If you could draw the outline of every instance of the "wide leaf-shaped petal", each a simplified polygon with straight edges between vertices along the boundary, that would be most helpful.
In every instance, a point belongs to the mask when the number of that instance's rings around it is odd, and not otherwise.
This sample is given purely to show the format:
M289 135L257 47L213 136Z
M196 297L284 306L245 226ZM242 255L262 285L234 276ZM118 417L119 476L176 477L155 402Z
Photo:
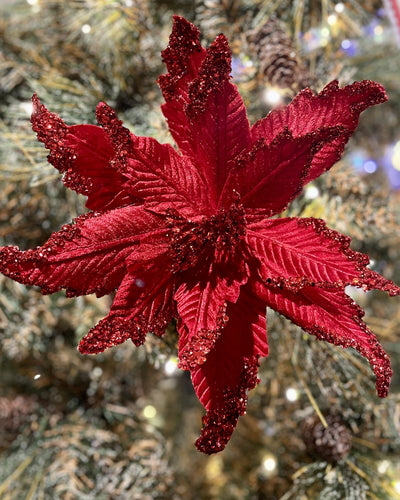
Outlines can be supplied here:
M258 273L264 282L296 291L306 285L336 288L343 288L348 285L352 285L362 287L366 290L379 289L386 291L393 295L400 294L400 289L395 284L367 268L369 261L368 256L350 249L350 238L328 228L323 220L311 218L279 218L262 221L249 225L246 237L252 253L259 263Z
M63 183L68 187L88 197L86 205L89 209L98 210L118 207L138 201L125 188L126 177L122 173L112 166L110 162L114 156L114 149L109 137L105 130L100 127L92 125L83 125L67 126L60 117L48 111L34 94L33 103L32 126L38 137L50 152L47 160L63 174Z
M161 144L152 138L132 136L133 147L128 160L127 178L128 176L127 188L132 195L141 199L147 207L162 211L172 206L182 215L191 215L199 209L205 214L209 210L208 195L209 190L198 172L189 159L180 155L168 144Z
M316 132L319 128L342 126L343 130L342 134L327 144L315 155L308 173L304 180L303 184L310 182L329 169L342 155L345 145L357 126L360 113L368 107L386 101L387 97L383 87L376 82L368 81L357 82L339 89L338 82L334 81L329 84L316 96L309 88L301 91L295 99L286 107L274 110L266 117L256 122L251 131L252 139L255 143L261 138L269 143L273 141L275 137L287 128L291 131L294 137L300 137L306 134Z
M159 212L165 211L172 206L182 214L191 214L200 208L204 213L209 209L208 196L208 190L198 172L189 159L180 155L168 144L161 144L151 137L138 137L128 131L123 125L112 108L102 102L97 108L97 119L109 136L114 149L114 154L111 163L117 170L124 173L125 183L125 188L133 198L145 204L147 208L155 209Z
M236 189L241 195L241 201L246 208L262 209L265 215L271 215L279 213L287 207L288 203L300 193L312 163L315 154L324 146L342 133L342 127L322 128L314 132L295 138L287 128L275 137L270 144L260 139L257 144L236 161L235 169L231 169L225 189ZM284 184L281 179L285 179Z
M266 337L266 313L264 304L251 294L245 284L236 304L229 304L227 311L229 320L214 348L208 355L205 363L192 370L192 379L195 390L201 402L208 412L203 419L204 426L200 437L195 444L200 451L210 454L221 451L229 440L239 417L245 412L247 397L246 392L257 384L258 358L268 354L268 347Z
M110 293L120 284L126 273L126 261L141 241L150 238L162 241L165 237L166 229L162 227L159 217L138 206L129 206L98 214L93 212L79 217L70 225L66 225L58 232L53 234L44 245L32 250L22 251L15 247L0 247L0 272L21 283L40 286L43 293L48 294L65 289L68 296L73 296L94 293L98 296Z
M343 290L325 289L318 287L306 286L297 293L293 293L287 290L282 290L277 287L258 287L259 294L269 306L288 318L303 329L317 338L345 348L350 347L355 349L368 359L375 374L378 396L383 397L387 395L392 373L389 358L373 333L362 320L364 312Z

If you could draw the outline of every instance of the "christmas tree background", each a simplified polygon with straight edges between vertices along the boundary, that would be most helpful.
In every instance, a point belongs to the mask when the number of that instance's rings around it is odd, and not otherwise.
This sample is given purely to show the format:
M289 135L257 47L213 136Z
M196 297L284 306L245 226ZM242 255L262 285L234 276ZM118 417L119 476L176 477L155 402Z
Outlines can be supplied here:
M217 455L203 456L193 447L204 411L194 394L188 374L177 369L177 334L172 323L162 339L149 335L145 345L137 349L129 342L96 356L83 356L75 349L81 337L108 311L112 298L82 297L68 300L63 293L48 296L0 276L0 499L300 499L400 499L400 318L398 298L389 300L384 293L349 290L366 311L366 320L391 357L394 375L389 398L381 400L376 396L373 374L367 362L356 353L319 342L276 314L268 312L269 357L260 363L260 384L250 392L247 415L242 417L227 448ZM174 14L182 15L199 26L207 44L221 31L228 35L233 53L233 77L245 101L252 124L280 103L287 103L305 85L317 91L334 78L344 85L355 80L372 79L384 84L390 101L365 112L342 160L326 175L311 184L291 206L287 214L325 218L331 228L352 236L352 248L370 254L372 268L400 284L399 198L400 188L400 52L388 5L378 1L283 0L267 1L223 0L181 1L122 0L74 1L26 0L0 3L0 245L16 244L25 249L43 243L51 233L84 211L84 198L65 190L30 127L31 95L36 92L49 109L61 115L68 124L95 122L94 110L99 101L108 102L136 135L151 135L161 142L171 141L159 107L163 100L155 79L165 71L159 53L167 44Z

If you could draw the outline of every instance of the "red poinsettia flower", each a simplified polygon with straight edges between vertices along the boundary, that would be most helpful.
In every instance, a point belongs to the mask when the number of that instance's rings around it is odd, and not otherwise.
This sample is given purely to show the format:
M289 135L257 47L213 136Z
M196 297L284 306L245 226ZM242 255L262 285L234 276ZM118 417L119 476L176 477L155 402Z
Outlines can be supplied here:
M112 109L102 103L96 109L99 126L85 125L69 126L45 108L35 95L32 122L38 137L50 151L49 161L64 174L63 182L68 187L86 195L89 212L51 236L44 246L24 252L15 247L3 247L0 254L0 271L21 283L40 286L45 294L65 289L68 296L96 293L97 297L118 290L109 314L82 339L79 348L82 353L97 353L130 339L138 346L144 342L147 331L161 336L171 318L178 318L180 367L191 372L194 388L207 413L197 448L208 454L224 449L240 416L245 412L247 390L256 386L259 358L268 355L266 332L266 305L274 309L317 338L345 347L353 347L368 359L376 375L378 396L386 396L391 375L390 361L374 335L362 321L363 311L344 293L347 285L385 290L392 295L400 294L399 288L368 268L368 257L349 249L350 239L326 227L322 219L276 218L301 191L303 186L325 172L338 160L364 109L387 99L382 86L368 80L341 88L333 81L317 96L306 88L285 108L276 110L250 128L243 102L236 87L230 81L231 55L226 38L220 34L207 50L200 45L198 29L181 17L175 17L169 45L162 55L169 71L158 80L166 103L161 107L180 152L151 138L135 136L122 126Z

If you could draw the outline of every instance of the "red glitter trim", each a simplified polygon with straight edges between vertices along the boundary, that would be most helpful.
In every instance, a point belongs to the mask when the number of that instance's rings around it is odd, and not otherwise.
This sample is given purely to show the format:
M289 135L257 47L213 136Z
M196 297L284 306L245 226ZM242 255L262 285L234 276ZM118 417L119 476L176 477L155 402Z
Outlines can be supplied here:
M205 56L205 52L200 43L200 32L195 26L182 17L177 16L173 16L174 22L168 46L162 53L162 57L167 67L169 74L159 76L158 82L164 97L167 102L175 99L180 100L182 95L182 91L186 89L187 83L196 76L200 65Z
M145 332L139 324L131 320L127 320L119 317L108 316L103 319L94 327L88 333L81 341L79 345L79 351L83 354L98 354L106 349L120 344L131 338L133 342L136 346L140 346L145 340L147 329Z
M170 255L173 261L173 272L181 272L194 267L201 261L207 263L210 257L214 255L215 250L227 250L230 254L237 247L246 234L246 223L243 206L239 205L232 205L228 210L220 209L217 214L210 217L203 217L200 222L194 222L186 219L169 211L169 222L171 229L169 234L171 239Z
M132 153L133 147L133 142L131 134L129 130L123 126L123 122L119 120L114 110L105 103L99 103L96 109L96 115L98 123L103 127L109 138L113 146L114 152L114 156L110 161L110 166L121 172L125 172L128 162L129 153Z
M219 452L223 450L228 442L237 423L238 418L245 413L247 404L247 390L253 389L259 382L257 375L259 365L258 356L250 358L245 358L243 368L240 377L240 381L236 387L230 387L225 390L223 398L223 402L220 407L211 409L207 413L203 418L203 428L200 436L196 442L196 446L199 451L207 454L211 454Z
M194 335L189 340L179 354L179 362L178 367L184 370L193 370L205 362L209 353L214 347L229 319L226 313L227 307L226 301L219 309L217 313L216 326L215 330L202 328Z
M72 162L74 153L70 148L65 147L64 140L68 132L68 127L60 117L53 113L49 112L45 106L41 104L36 94L32 96L33 110L31 118L32 128L37 134L38 139L44 143L45 147L51 151L48 159L60 172L64 172L66 167L65 156Z
M229 82L231 69L231 52L226 37L221 34L215 40L207 51L207 55L202 64L199 71L199 75L189 86L189 95L190 103L187 107L186 111L191 120L195 120L196 116L206 110L206 103L211 93L219 91L226 82Z
M81 341L79 345L79 349L82 354L96 354L101 352L110 347L118 345L129 339L138 347L144 343L147 333L151 332L158 336L162 336L165 332L168 323L172 320L173 314L172 302L168 307L158 309L156 315L152 314L144 307L143 312L132 318L119 316L115 313L110 313L107 317L103 319L93 328L89 332Z
M259 296L271 307L314 336L318 339L346 348L351 347L368 359L376 377L376 386L378 395L383 398L387 395L392 373L389 358L373 333L362 320L365 312L342 290L328 290L315 287L305 287L299 292L294 294L286 290L267 289L259 289Z
M367 346L352 337L348 338L338 338L337 333L328 330L322 327L315 325L309 328L303 328L318 339L346 348L352 348L356 350L369 361L376 377L376 388L378 396L382 398L388 395L391 378L393 374L391 367L390 359L382 347L374 334L362 320L365 312L348 296L348 303L354 310L353 320L362 331L368 335Z
M355 269L359 274L350 281L346 282L338 282L337 284L343 287L349 285L361 287L366 291L368 290L377 289L388 292L390 296L400 295L400 288L391 281L386 279L382 276L366 267L369 263L369 256L350 249L351 238L347 236L343 235L332 229L328 228L325 221L321 219L309 218L297 218L299 226L312 227L316 233L335 242L339 245L341 253L346 256L349 261L354 262Z

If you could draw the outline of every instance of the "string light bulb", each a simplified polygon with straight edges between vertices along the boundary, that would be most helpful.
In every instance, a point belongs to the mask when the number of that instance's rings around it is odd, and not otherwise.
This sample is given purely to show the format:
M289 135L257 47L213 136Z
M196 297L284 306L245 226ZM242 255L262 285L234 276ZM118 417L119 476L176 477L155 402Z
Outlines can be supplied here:
M400 141L398 141L393 148L392 161L393 166L395 169L400 171Z
M171 358L167 360L164 366L164 370L167 375L173 375L177 370L178 369L177 364L177 359L175 358Z
M386 473L390 465L390 462L387 460L380 460L382 461L378 462L377 469L379 473L384 474Z
M274 106L278 105L282 100L282 96L278 89L272 88L268 88L264 93L264 99L267 104Z
M91 30L91 26L88 24L84 24L81 29L81 31L85 34L91 33L90 32Z
M26 112L29 117L32 114L33 108L32 102L28 101L26 102L22 102L19 104L19 108L25 112Z
M341 13L344 12L345 6L342 2L340 2L335 5L335 10L337 13Z
M278 463L276 457L271 453L266 453L263 457L260 469L260 473L264 478L268 478L271 477L276 474L277 471L277 467Z
M285 396L286 394L286 399L291 402L294 402L298 400L299 398L299 391L295 388L288 388L286 391Z
M305 192L304 195L306 199L311 200L315 199L319 196L320 192L318 188L317 187L313 185L310 185L305 188Z
M328 16L327 21L330 26L332 26L336 24L337 20L338 20L336 15L334 14L332 14Z
M146 405L143 410L143 414L146 419L152 419L157 415L157 411L154 406L150 405Z

